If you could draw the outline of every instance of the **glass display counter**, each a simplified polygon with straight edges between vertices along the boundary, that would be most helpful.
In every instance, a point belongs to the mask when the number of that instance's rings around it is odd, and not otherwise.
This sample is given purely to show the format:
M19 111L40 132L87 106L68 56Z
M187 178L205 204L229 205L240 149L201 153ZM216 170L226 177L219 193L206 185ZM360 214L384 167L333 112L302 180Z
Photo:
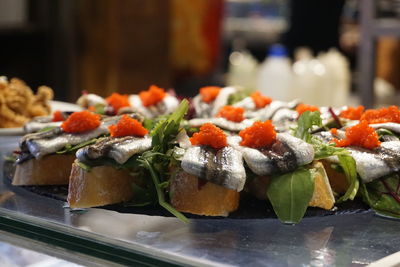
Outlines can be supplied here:
M31 244L31 249L41 249L49 254L58 250L58 256L81 263L88 259L93 265L105 262L126 265L184 265L207 266L243 265L260 266L363 266L395 252L400 249L400 222L377 217L371 211L330 216L304 218L298 225L283 225L276 219L231 219L227 218L215 219L190 219L190 223L186 224L175 218L124 213L98 208L73 211L67 207L65 202L39 195L22 188L8 185L1 176L0 183L0 231L18 239L23 239L25 244Z

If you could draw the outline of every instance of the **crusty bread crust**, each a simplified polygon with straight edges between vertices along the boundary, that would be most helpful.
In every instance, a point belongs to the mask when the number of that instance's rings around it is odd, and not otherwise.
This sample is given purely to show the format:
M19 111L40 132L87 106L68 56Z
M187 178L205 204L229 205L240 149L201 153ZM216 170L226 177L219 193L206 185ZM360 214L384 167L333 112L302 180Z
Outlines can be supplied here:
M131 176L127 170L118 170L110 166L102 166L94 167L89 171L82 169L78 164L74 163L72 166L69 183L68 201L70 208L86 208L118 203L130 200L133 196L133 187L132 185L135 181L135 177Z
M13 179L12 184L17 186L24 185L64 185L68 184L69 180L69 176L71 169L72 164L75 159L75 155L71 154L66 154L60 155L56 154L52 154L44 157L40 159L31 159L16 166L16 170Z
M199 178L184 172L181 168L177 168L171 171L170 190L170 200L173 207L182 212L186 212L199 215L214 216L228 216L229 212L235 211L238 208L240 195L238 191L228 189L218 185L208 182L205 184L199 186Z

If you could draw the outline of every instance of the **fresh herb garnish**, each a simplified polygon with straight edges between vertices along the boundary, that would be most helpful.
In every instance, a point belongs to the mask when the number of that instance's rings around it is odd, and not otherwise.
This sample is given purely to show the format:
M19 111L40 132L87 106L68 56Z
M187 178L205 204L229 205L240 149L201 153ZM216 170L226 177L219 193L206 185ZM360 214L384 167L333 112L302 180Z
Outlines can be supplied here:
M57 127L58 126L47 126L43 128L38 131L39 133L44 132L50 131L51 130Z
M94 139L89 140L85 142L83 142L74 146L68 144L63 148L65 149L56 152L57 154L61 154L72 153L83 147L93 144L97 141L98 138L94 138Z
M232 105L238 102L239 102L250 95L252 91L248 89L243 89L245 90L238 90L238 91L234 93L229 96L227 101L227 105Z
M291 224L300 222L305 213L314 191L314 179L313 170L304 168L298 168L296 171L273 177L268 188L267 193L268 198L270 201L276 214L281 222Z
M389 176L378 179L366 184L362 183L361 186L361 193L364 201L379 215L389 217L400 218L400 178L398 174L394 174Z
M169 116L158 121L151 132L152 140L152 150L144 152L138 159L142 167L148 170L154 184L158 200L159 205L163 207L183 222L188 222L188 220L185 216L170 205L165 199L166 191L168 184L166 177L171 160L171 153L170 149L173 149L176 135L180 132L180 124L188 109L188 102L185 98L176 110Z

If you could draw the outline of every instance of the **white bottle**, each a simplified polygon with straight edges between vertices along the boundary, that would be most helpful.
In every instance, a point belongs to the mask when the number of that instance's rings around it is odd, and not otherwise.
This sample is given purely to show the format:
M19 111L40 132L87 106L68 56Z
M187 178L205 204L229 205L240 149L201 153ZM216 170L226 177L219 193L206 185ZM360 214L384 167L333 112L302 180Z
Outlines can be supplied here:
M310 49L302 47L295 51L295 61L293 65L293 98L298 99L305 103L310 104L314 104L316 96L315 95L315 79L314 74L312 70L310 62L312 61L313 57Z
M252 90L256 89L256 79L258 67L258 63L256 59L246 50L242 50L240 51L236 51L232 52L229 58L229 62L230 62L227 75L227 80L226 82L227 86L240 86L247 89L252 89Z
M257 86L261 93L275 100L288 101L292 100L293 96L291 88L292 84L292 72L290 60L287 56L286 49L281 45L274 45L270 48L268 56L260 66L258 74L257 82Z
M331 49L325 54L323 54L318 57L323 64L325 65L328 76L325 85L326 88L324 89L329 96L330 102L330 106L335 107L340 107L345 105L349 105L350 83L350 73L348 60L338 51L335 49Z

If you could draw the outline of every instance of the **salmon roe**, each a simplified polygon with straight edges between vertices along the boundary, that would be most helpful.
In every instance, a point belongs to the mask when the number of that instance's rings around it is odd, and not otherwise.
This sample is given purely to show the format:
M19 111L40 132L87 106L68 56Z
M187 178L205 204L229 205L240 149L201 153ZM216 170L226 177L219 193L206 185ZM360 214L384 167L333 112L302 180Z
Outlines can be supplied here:
M262 95L259 91L254 91L250 96L255 104L255 105L257 109L264 108L264 107L272 102L272 99L268 97Z
M382 123L391 122L400 123L400 111L398 107L396 106L391 106L387 108L376 109L372 109L365 111L363 115L361 116L360 120L364 120L368 122L369 124L378 123Z
M108 97L106 99L107 103L113 108L115 113L117 113L119 109L125 107L129 107L130 105L128 98L128 95L124 94L124 95L117 93L113 93Z
M217 115L218 117L222 117L228 120L235 122L240 122L244 120L244 112L245 112L244 108L238 107L229 106L225 106L220 109L218 114Z
M64 121L64 117L61 111L58 110L54 112L53 115L52 121L55 122Z
M337 128L331 128L330 131L332 135L337 135L338 131Z
M342 111L339 116L343 118L349 119L352 120L359 120L361 117L364 111L364 107L360 105L361 106L355 107L357 108L352 107L348 107L347 109Z
M227 146L227 139L225 134L221 129L210 123L205 123L200 127L200 131L196 133L194 133L190 140L193 146L194 145L207 145L212 147L216 149L219 149Z
M142 137L146 135L149 131L147 129L143 127L141 123L135 119L131 118L127 115L123 115L121 119L119 120L117 124L109 126L108 128L112 137L134 136Z
M161 88L154 85L151 85L147 91L143 91L139 93L139 96L142 102L142 103L145 107L154 105L158 103L164 99L166 95L166 94L165 90Z
M307 111L312 111L310 112L319 111L319 108L316 106L304 104L299 104L296 108L297 113L298 111L299 116L299 118L301 114Z
M239 135L242 139L240 145L254 148L258 148L270 146L271 144L275 142L276 138L276 132L273 125L270 120L263 122L255 121L253 125L239 132Z
M73 113L62 123L61 128L62 128L64 132L71 133L78 133L88 131L95 129L99 127L101 122L100 121L101 116L88 111L82 111L78 112Z
M352 146L356 146L363 147L368 149L372 149L378 147L381 143L377 134L374 128L370 127L366 121L361 121L360 123L352 127L346 128L346 138L341 140L335 138L331 141L337 144L335 145L339 147Z
M200 90L200 94L204 102L209 103L213 101L217 97L220 92L221 88L216 86L208 86L206 87L202 87Z

